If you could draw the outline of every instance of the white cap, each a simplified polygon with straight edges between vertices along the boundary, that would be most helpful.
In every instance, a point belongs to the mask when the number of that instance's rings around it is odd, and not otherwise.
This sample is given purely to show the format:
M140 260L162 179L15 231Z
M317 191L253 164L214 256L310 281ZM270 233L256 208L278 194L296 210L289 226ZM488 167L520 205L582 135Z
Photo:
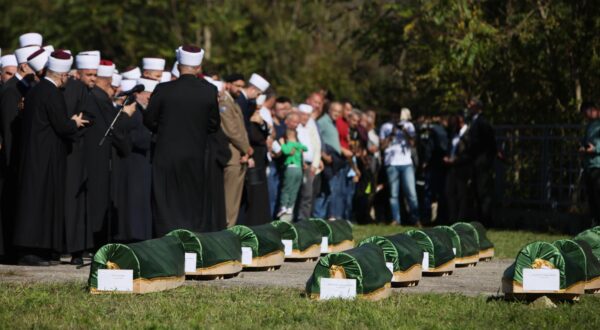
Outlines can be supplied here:
M259 89L263 92L264 92L268 89L270 85L268 81L266 80L261 76L255 73L253 73L250 78L248 82L253 85Z
M141 70L138 68L140 67L136 67L132 69L124 72L122 73L123 79L130 80L136 80L140 78L141 78Z
M178 71L178 66L179 62L176 61L173 66L173 67L171 71L172 76L177 77L175 78L179 78L180 74L179 69Z
M49 56L54 50L55 52L55 47L54 49L53 45L47 45L42 47L48 54Z
M57 73L65 73L69 72L73 63L73 57L69 54L65 52L53 52L51 56L49 57L48 62L48 69ZM64 56L65 54L68 55L68 58L58 58L57 54L58 55Z
M36 72L42 71L45 67L48 61L48 57L49 57L48 53L42 48L38 48L38 50L31 55L29 57L27 63L31 68L33 70Z
M258 96L256 100L256 105L259 106L263 105L266 100L266 95L262 94Z
M164 71L165 63L166 63L165 59L159 58L143 58L142 63L143 61L143 70L162 71Z
M111 77L112 78L113 73L115 69L115 65L111 61L103 60L102 60L98 68L97 72L97 76L107 78Z
M76 57L76 61L75 59L77 69L80 70L86 69L97 70L99 66L100 62L100 57L94 54L93 54L85 52L83 53L79 53Z
M0 58L2 68L12 66L18 66L17 60L14 54L8 54L3 56Z
M112 75L112 80L111 85L116 88L117 87L119 87L121 85L122 77L120 74L114 73Z
M311 114L313 111L313 107L307 104L301 104L298 106L298 110L303 113L307 114Z
M32 32L33 33L28 33L24 34L19 37L19 44L21 48L29 46L36 46L41 47L42 45L43 40L42 35L38 33Z
M147 92L153 92L156 86L159 82L155 80L141 78L137 80L137 84L141 84L144 85L144 91Z
M18 64L22 64L27 62L28 57L39 49L39 46L29 46L25 47L19 48L15 50L15 54Z
M176 52L177 61L182 65L193 66L197 66L201 65L203 58L204 54L204 50L200 49L198 52L194 52L189 49L184 50L188 47L180 46Z
M128 79L122 79L120 83L121 90L124 92L126 92L130 90L137 85L137 81L136 80Z
M172 79L172 74L169 72L165 71L161 73L163 74L162 75L160 81L161 83L171 81Z
M223 89L224 85L222 81L218 81L213 79L210 77L204 77L206 81L207 81L211 84L216 87L218 91L221 91Z

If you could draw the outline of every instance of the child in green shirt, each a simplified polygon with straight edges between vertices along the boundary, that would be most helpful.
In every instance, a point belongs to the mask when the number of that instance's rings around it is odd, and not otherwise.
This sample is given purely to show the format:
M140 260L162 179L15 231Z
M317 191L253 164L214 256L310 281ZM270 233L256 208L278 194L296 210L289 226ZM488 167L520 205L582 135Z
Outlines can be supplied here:
M281 209L277 216L280 218L286 214L286 219L291 220L291 217L298 193L302 182L303 174L302 170L303 163L302 159L303 151L307 151L307 147L299 142L298 143L296 131L288 129L286 132L286 141L281 147L282 154L285 158L284 163L286 167L283 178L283 185L280 199Z

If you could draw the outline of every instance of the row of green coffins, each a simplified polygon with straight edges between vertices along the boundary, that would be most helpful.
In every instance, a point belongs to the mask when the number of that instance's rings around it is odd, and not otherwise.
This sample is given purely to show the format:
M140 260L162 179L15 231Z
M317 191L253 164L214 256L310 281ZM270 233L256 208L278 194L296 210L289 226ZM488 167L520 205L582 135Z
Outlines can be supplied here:
M600 226L583 231L572 239L559 240L552 243L538 241L528 244L520 250L514 262L504 273L502 281L503 292L508 296L512 297L529 299L542 295L548 295L568 299L574 299L584 293L595 293L600 292Z
M322 253L339 252L354 247L352 229L349 223L343 220L333 221L325 221L321 219L312 219L292 224L278 221L263 225L250 227L238 225L220 232L206 233L196 233L183 229L175 230L161 238L130 244L108 244L99 249L94 256L89 277L89 285L91 293L99 293L114 290L113 286L118 280L102 280L100 274L106 270L126 270L131 272L133 285L128 292L140 293L160 291L176 287L184 283L186 275L208 278L235 276L244 268L275 269L280 267L285 259L309 259L316 258ZM117 272L110 273L115 276L126 276Z
M479 260L488 260L492 258L494 253L493 244L488 240L484 227L478 222L468 223L460 222L450 226L439 226L431 229L411 230L405 233L385 237L379 236L369 237L360 242L356 248L338 253L331 253L319 260L306 286L307 293L313 298L317 299L321 298L322 279L355 280L355 292L359 297L370 300L375 300L387 297L390 293L390 285L416 285L421 278L422 274L439 275L451 274L456 265L461 266L475 265Z

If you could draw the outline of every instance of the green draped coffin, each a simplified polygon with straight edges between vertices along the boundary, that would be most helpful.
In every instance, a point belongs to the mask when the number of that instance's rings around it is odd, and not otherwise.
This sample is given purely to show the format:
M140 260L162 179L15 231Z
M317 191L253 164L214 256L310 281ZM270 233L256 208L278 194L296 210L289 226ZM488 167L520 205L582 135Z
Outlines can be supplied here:
M454 254L452 248L452 239L445 230L437 228L430 228L432 229L414 230L409 230L406 234L413 238L417 243L428 255L428 267L423 266L423 273L428 274L451 274L455 268L454 259Z
M241 243L239 238L235 233L226 230L217 232L203 233L196 233L183 229L171 231L167 236L177 237L182 243L186 253L196 253L196 268L194 272L187 272L186 275L211 276L229 275L238 273L242 270L241 259Z
M487 236L485 227L481 223L477 222L469 222L474 227L478 234L479 246L479 258L483 261L492 259L494 255L494 247L493 243L489 240Z
M354 247L352 228L349 222L345 220L328 221L323 219L316 218L308 220L315 223L321 232L322 237L327 237L327 253L339 252L350 249ZM324 250L320 251L325 254Z
M301 259L316 258L320 256L320 248L322 240L322 236L320 231L315 222L306 220L293 223L278 220L270 223L281 233L282 240L290 240L292 243L292 249L291 254L284 256L288 259Z
M386 263L383 250L375 244L368 243L360 246L343 252L331 253L320 258L315 267L312 275L308 281L306 287L307 292L311 298L319 299L321 290L320 284L322 278L356 279L356 291L358 296L365 299L375 300L387 297L390 293L392 274L386 266Z
M174 288L182 284L185 280L184 266L185 262L184 256L185 252L183 245L180 240L174 237L164 237L131 244L107 244L100 248L93 257L88 283L92 293L102 293L98 288L98 271L102 269L120 269L133 271L133 293L139 293L154 292Z
M437 226L440 228L447 231L452 238L453 247L455 252L455 264L458 266L476 265L479 260L479 243L478 234L475 228L471 225L467 223L456 223L450 227L446 226Z
M242 266L246 268L265 268L278 267L282 265L284 261L284 247L281 234L274 226L268 223L263 225L249 227L241 225L237 225L227 229L237 235L241 243L241 248L250 248L252 253L252 262Z
M561 240L552 244L540 241L531 243L525 246L518 254L513 264L507 268L503 275L503 290L506 294L519 296L524 295L559 294L569 298L573 298L580 294L584 293L584 289L586 280L586 268L585 253L577 243L571 240ZM557 269L559 272L559 289L555 290L539 289L533 290L524 286L524 269Z
M574 241L578 243L586 255L587 271L587 276L585 290L594 293L600 291L600 235L597 234L597 230L593 229L591 230L587 230L581 233L574 238Z
M416 285L421 278L422 273L422 269L421 265L423 257L423 249L408 235L402 233L397 235L384 237L382 236L372 236L365 239L359 243L359 247L365 244L376 244L382 249L387 263L392 265L393 272L392 283L407 283Z

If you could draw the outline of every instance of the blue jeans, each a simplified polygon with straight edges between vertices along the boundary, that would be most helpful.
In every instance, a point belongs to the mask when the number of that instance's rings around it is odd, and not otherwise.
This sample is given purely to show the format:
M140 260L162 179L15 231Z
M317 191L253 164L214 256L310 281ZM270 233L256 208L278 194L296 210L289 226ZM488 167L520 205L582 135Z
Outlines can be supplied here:
M386 167L386 170L390 187L390 204L393 220L401 225L400 200L399 202L400 188L402 188L402 192L407 201L409 208L410 223L413 224L417 222L419 218L419 211L418 202L415 184L415 177L413 165L405 165L401 166L390 166Z
M313 217L326 219L332 217L338 219L344 218L344 197L343 190L346 171L340 170L337 173L330 177L322 175L322 189L314 202L313 213Z
M281 182L280 178L281 174L274 160L269 165L269 173L267 179L268 183L269 201L270 208L271 214L274 219L274 215L277 211L280 192L280 187L281 189L280 182Z
M341 190L343 207L342 210L342 218L346 220L352 220L353 200L356 185L353 180L353 177L348 177L348 173L350 172L351 168L350 164L347 164L344 168L339 171L343 173L342 187Z

